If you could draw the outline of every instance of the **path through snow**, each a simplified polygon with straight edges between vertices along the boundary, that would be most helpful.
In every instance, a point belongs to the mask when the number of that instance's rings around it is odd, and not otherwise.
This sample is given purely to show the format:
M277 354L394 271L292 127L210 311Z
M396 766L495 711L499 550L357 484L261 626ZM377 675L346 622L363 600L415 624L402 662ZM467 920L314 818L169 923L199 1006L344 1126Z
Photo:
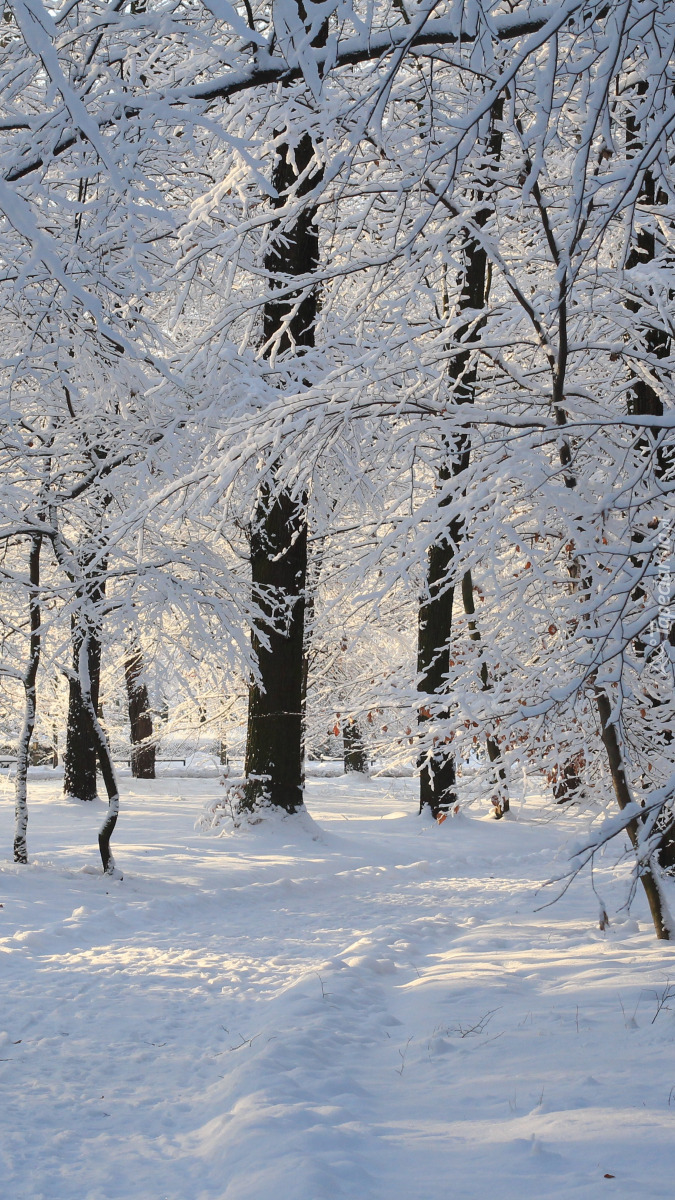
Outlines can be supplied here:
M53 781L32 783L28 869L1 862L0 1171L2 1200L426 1200L540 1200L547 1197L671 1197L675 1173L675 998L657 1014L657 999L675 979L675 948L655 941L640 897L631 918L613 911L609 932L595 925L597 906L588 882L576 884L555 906L538 911L538 885L565 866L564 840L576 829L568 816L551 825L536 807L509 821L461 817L437 827L416 817L412 780L312 779L308 789L309 818L274 822L221 837L196 832L195 819L218 785L214 780L128 781L114 849L124 882L103 880L93 847L103 806L84 808L62 800ZM622 884L601 869L596 878L612 911L623 902ZM11 847L12 805L6 788L0 806L1 845Z

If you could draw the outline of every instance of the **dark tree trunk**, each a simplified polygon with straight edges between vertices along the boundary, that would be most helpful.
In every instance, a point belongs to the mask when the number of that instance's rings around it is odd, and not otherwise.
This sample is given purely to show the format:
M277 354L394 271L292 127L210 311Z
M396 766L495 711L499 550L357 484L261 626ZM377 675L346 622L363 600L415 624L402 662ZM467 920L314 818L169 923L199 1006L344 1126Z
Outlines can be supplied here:
M110 849L110 840L118 819L119 809L119 793L111 754L105 733L99 721L98 706L98 684L100 676L100 607L105 594L105 562L100 565L100 573L93 583L91 572L84 572L84 579L74 575L71 566L72 557L65 545L60 533L56 532L52 537L52 544L57 560L77 589L77 595L81 602L76 633L77 654L72 671L68 673L71 686L70 696L75 695L80 725L85 727L87 743L93 747L100 760L101 770L108 797L108 810L98 836L98 840L104 873L122 879L121 873L116 870L113 856ZM58 524L55 508L50 506L50 523L56 531ZM95 670L96 692L92 686L91 665Z
M661 481L668 474L672 474L675 457L672 435L654 425L639 439L638 448L647 462L651 463L655 479ZM663 416L664 405L655 387L646 380L638 377L633 383L629 397L628 407L630 414L638 416ZM657 243L653 229L639 229L634 238L626 260L627 271L655 261L657 257ZM647 355L658 360L670 358L671 340L665 329L649 325L644 328L643 343ZM640 195L640 204L656 210L668 203L668 195L658 187L653 173L648 169L644 175ZM664 831L658 857L661 867L671 869L675 866L675 823L665 816L660 823ZM672 744L672 729L659 722L658 711L662 702L657 696L648 696L651 719L649 723L655 742L665 747ZM627 149L629 157L633 157L643 149L639 124L630 118L627 124ZM626 307L638 317L642 310L641 303L629 300ZM636 651L643 658L648 654L648 647L641 639L636 644ZM667 631L668 641L671 646L675 645L675 626L671 625ZM647 85L641 81L636 87L637 95L644 95ZM643 539L641 532L633 531L633 540L638 546ZM645 773L642 783L645 792L653 786ZM644 592L639 586L634 593L635 600ZM640 554L633 556L634 565L640 565Z
M125 678L128 702L131 748L131 769L133 778L154 779L156 750L153 741L153 728L150 710L147 686L143 679L143 660L140 646L136 645L131 650L125 663Z
M582 793L583 787L583 780L580 773L585 765L585 759L582 752L569 759L563 764L562 768L558 768L553 776L553 794L557 804L569 803Z
M491 798L495 817L500 818L510 809L507 775L499 745L494 737L488 733L486 737L486 746L488 758L494 769L495 775L495 791ZM475 605L471 571L466 571L462 580L462 594L465 613L473 619L469 621L469 637L476 642L481 642L481 636L475 617ZM482 658L480 669L480 678L483 691L490 691L492 687L487 664Z
M420 602L418 617L418 688L427 698L420 708L419 721L421 725L431 719L446 719L450 714L445 702L449 692L450 646L455 586L455 560L464 532L463 521L455 517L446 530L429 549L425 592ZM489 264L485 251L475 239L468 237L464 252L465 258L458 309L467 315L467 321L455 334L455 347L467 346L456 351L450 361L449 378L455 404L473 404L476 377L475 367L470 367L471 347L482 322L489 289ZM457 801L455 759L449 742L437 742L428 753L420 757L420 813L428 806L434 818L448 811ZM471 452L470 425L467 421L466 431L454 436L438 472L439 487L468 470ZM498 127L503 111L503 101L497 100L492 108L492 127L488 149L493 161L500 156L503 135ZM475 221L481 228L487 221L492 210L487 205L476 212ZM438 503L441 509L449 504L454 497L447 496ZM483 193L476 193L478 202L483 201Z
M304 765L307 752L307 701L309 677L309 665L310 646L307 634L307 608L309 598L306 594L305 603L305 611L303 623L303 654L301 684L301 757Z
M85 801L91 801L97 798L97 747L83 703L80 688L72 676L69 680L69 698L64 765L64 794ZM90 682L91 701L98 713L99 699L101 656L101 646L99 637L93 636L87 638L88 648L88 670ZM84 639L79 620L74 618L72 623L73 641L73 671L79 672L80 654Z
M308 557L306 576L304 626L303 669L302 667L302 756L304 762L307 752L307 700L310 675L312 664L312 645L315 617L315 598L321 576L324 556L324 545L320 542L318 550ZM330 511L334 511L337 502L333 501ZM341 650L346 650L346 641L343 640Z
M292 814L302 806L304 781L303 692L306 682L303 669L305 593L307 569L306 500L276 486L273 468L270 481L260 487L251 530L251 564L253 592L265 616L265 630L252 629L252 645L261 678L250 686L245 767L246 783L244 807L253 808L264 800ZM264 308L264 337L267 355L274 353L278 359L292 356L301 361L303 352L314 346L318 299L315 286L302 291L292 291L280 300L269 299ZM319 247L314 205L303 209L290 227L275 223L265 261L272 292L287 287L293 277L311 273L319 263ZM296 180L314 161L314 145L306 133L295 147L281 146L271 179L278 196L273 203L282 209L292 189L297 197L305 195L321 180L321 169L311 170L299 187Z
M345 773L351 773L368 774L368 755L361 727L356 719L344 720L343 727L344 769Z
M27 793L27 778L30 748L36 718L36 682L41 650L41 613L39 600L41 536L36 535L31 538L29 558L29 598L30 640L28 665L23 677L25 702L23 726L17 752L15 788L15 817L14 862L22 864L27 864L27 826L28 816Z
M611 705L605 692L596 691L596 702L601 722L602 738L606 751L614 789L619 808L623 810L632 803L632 798L625 775L618 732L615 723L610 723ZM642 865L640 872L640 879L646 895L658 940L670 940L672 934L666 923L659 882L650 865ZM638 821L634 818L626 827L632 844L637 850L639 835Z
M455 585L454 579L455 561L464 532L464 522L456 516L428 551L426 590L418 613L418 660L419 688L428 698L420 712L420 723L433 719L446 719L450 714L443 701L449 691L450 653ZM420 812L427 806L435 818L457 803L455 758L448 742L437 742L432 751L420 759ZM484 309L488 276L486 252L471 239L466 246L463 285L459 306L461 311ZM467 349L454 354L449 370L455 403L470 404L474 401L475 369L469 367L471 351ZM467 432L455 436L452 445L447 447L446 462L438 469L438 480L441 487L467 470L470 461L471 443L467 423ZM475 336L475 323L468 322L457 332L457 344L463 343ZM440 509L450 504L456 497L447 496L438 503Z
M418 613L418 660L419 690L427 695L427 700L420 710L420 723L431 719L447 719L449 711L444 702L449 690L450 654L455 586L455 561L464 532L464 521L456 517L448 523L447 530L430 546L428 554L426 588ZM448 742L437 742L431 751L420 759L420 813L427 806L435 818L456 804L456 770L454 754ZM462 310L484 308L487 275L487 261L484 251L472 240L466 248L466 264L460 306ZM454 355L449 371L456 404L472 404L476 370L468 369L470 349ZM467 471L470 460L470 432L453 437L453 446L448 446L446 460L438 470L439 486ZM472 332L468 323L458 332L457 341L462 343ZM441 510L455 499L447 495L438 505Z
M98 835L98 842L104 873L121 879L121 873L116 870L114 858L110 846L110 841L118 820L119 810L119 791L111 755L107 739L99 720L97 709L92 696L88 671L88 665L91 660L92 642L97 640L92 633L87 633L81 645L78 666L78 674L74 677L73 682L78 692L82 711L89 728L90 739L94 745L100 760L102 774L108 797L108 811Z
M283 490L273 497L267 488L261 490L256 521L251 534L252 575L260 606L271 627L264 633L252 630L252 645L262 681L250 686L245 770L247 781L245 804L251 808L264 799L290 813L295 812L303 804L303 760L302 703L304 604L307 539L304 507Z
M428 702L420 709L420 723L433 717L437 719L448 715L440 698L447 694L454 586L450 581L459 533L456 520L446 537L438 540L430 547L428 555L426 596L420 604L418 619L418 660L419 688L427 697L439 696L439 705L432 710ZM420 813L427 806L435 818L451 808L456 802L456 772L454 755L447 744L436 745L431 753L420 759ZM449 472L443 467L439 473L442 480L449 479ZM441 505L449 503L442 500Z
M664 412L663 402L654 387L646 379L636 378L632 385L628 406L630 414L644 416L662 416ZM651 457L656 446L655 476L661 480L673 462L672 438L670 447L665 441L664 431L657 426L650 428L638 444L645 456ZM626 271L656 261L656 239L652 230L640 229L635 237L626 261ZM667 359L670 354L670 339L666 330L649 325L644 329L643 344L650 359ZM652 172L646 171L639 199L642 204L656 209L668 203L668 196L657 188ZM642 305L637 301L631 300L626 303L629 310L639 316Z
M308 560L305 577L306 581L305 594L305 608L303 620L303 653L301 687L301 756L304 764L307 751L307 700L309 681L312 633L315 610L315 593L320 573L321 554L318 559Z

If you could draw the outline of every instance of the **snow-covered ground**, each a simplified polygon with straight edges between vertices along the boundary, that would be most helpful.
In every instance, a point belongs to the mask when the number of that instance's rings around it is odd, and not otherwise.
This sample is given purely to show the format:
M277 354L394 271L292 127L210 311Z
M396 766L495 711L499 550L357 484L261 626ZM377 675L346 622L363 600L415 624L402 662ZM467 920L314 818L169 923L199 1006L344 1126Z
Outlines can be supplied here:
M29 868L0 863L0 1193L4 1200L466 1200L672 1196L675 1169L675 946L656 942L640 895L629 918L616 910L624 898L622 881L600 865L595 881L610 911L611 927L601 933L590 880L577 883L555 906L537 910L550 896L538 886L565 867L565 841L579 831L578 818L562 813L553 822L531 801L511 819L496 823L475 813L436 826L415 815L414 780L310 779L307 817L273 821L220 836L198 832L194 822L219 785L208 778L125 782L123 810L114 844L123 883L101 877L94 835L104 807L64 803L55 780L40 778L30 785ZM12 837L12 796L5 785L0 798L0 845L8 856Z

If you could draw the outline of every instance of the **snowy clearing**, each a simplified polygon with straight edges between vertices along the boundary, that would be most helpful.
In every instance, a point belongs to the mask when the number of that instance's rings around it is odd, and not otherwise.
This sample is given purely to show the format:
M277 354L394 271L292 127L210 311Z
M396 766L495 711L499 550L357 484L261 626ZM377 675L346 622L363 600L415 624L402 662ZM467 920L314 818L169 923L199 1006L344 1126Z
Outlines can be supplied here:
M486 1200L497 1187L500 1197L670 1197L675 1166L675 952L656 938L641 894L627 919L621 876L601 868L594 879L611 915L609 931L597 928L597 901L586 877L554 906L535 911L548 896L536 888L566 865L565 843L581 831L580 819L564 813L554 822L532 800L504 822L462 815L439 827L416 815L415 781L312 778L308 784L308 817L269 820L254 828L220 836L195 831L195 822L219 784L203 779L124 780L122 816L113 846L125 881L113 882L101 876L94 832L104 808L64 802L55 780L31 783L28 868L2 861L0 1071L3 1086L1 1166L3 1200L371 1200ZM5 784L0 812L3 848L11 846L13 806Z

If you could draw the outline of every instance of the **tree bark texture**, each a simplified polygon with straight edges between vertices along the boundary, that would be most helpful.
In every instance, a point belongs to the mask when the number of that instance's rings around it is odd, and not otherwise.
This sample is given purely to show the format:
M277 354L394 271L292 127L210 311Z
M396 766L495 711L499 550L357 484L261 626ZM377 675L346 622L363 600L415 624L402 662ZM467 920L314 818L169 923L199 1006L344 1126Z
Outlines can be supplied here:
M312 642L313 626L315 615L315 596L320 576L323 554L321 550L319 553L308 559L306 571L305 606L303 625L303 654L301 692L302 758L304 763L307 752L307 702L310 672L310 663L312 651Z
M623 811L633 801L625 774L618 731L615 723L611 721L611 704L606 694L598 689L596 693L596 704L601 721L602 739L607 755L614 790L619 808ZM661 940L670 940L671 933L666 922L657 872L659 868L653 862L640 868L640 878L647 899L654 924L657 938ZM634 849L638 850L639 834L638 820L634 819L627 826L627 831Z
M443 702L449 691L450 651L455 590L454 573L456 557L464 534L464 523L458 516L448 522L447 528L428 549L426 589L418 611L418 659L419 691L439 699L436 703L427 701L420 710L420 723L431 719L447 719L449 711ZM454 753L447 742L437 742L431 751L420 759L420 813L427 806L435 818L456 804L456 769ZM487 261L484 251L473 241L467 247L463 292L459 300L461 309L484 308ZM470 460L470 435L468 431L454 437L452 446L447 447L446 461L438 469L439 487L466 471ZM449 370L457 403L472 403L476 371L467 369L471 350L455 354ZM449 505L453 497L447 496L439 501L440 510ZM457 340L461 342L471 327L467 324L458 334Z
M675 458L672 434L652 425L638 441L638 448L651 466L655 479L661 481L672 474ZM636 378L632 385L628 406L629 413L638 416L663 416L664 405L655 387L643 378ZM641 228L634 237L626 261L626 271L657 261L657 241L653 228ZM646 353L652 358L667 359L671 352L671 339L665 329L647 325L644 330L643 341ZM675 867L675 820L665 815L659 822L664 834L658 854L659 865L670 870ZM668 204L668 196L657 184L653 173L648 169L644 174L640 195L640 204L656 211ZM650 696L650 724L655 740L665 748L673 743L673 730L659 721L660 698ZM639 123L629 118L626 131L628 156L633 157L641 152L643 147ZM638 301L627 301L627 307L638 317L643 308ZM645 657L649 650L643 640L636 642L637 653ZM668 633L668 643L675 646L675 625L671 624ZM644 95L648 85L643 80L636 85L637 95ZM647 774L643 778L643 788L647 792L652 785ZM633 541L638 544L644 539L641 533L633 531ZM637 588L634 597L644 594L642 588ZM633 562L639 566L639 555L634 555Z
M246 753L247 804L253 806L262 798L292 814L303 804L302 723L302 689L304 590L306 562L306 530L304 508L283 490L276 497L267 497L264 512L252 530L251 543L252 573L260 605L269 622L267 632L252 630L252 645L261 679L250 687Z
M507 775L499 744L489 732L486 737L486 747L489 761L494 770L495 776L494 780L495 790L491 798L496 818L500 818L510 809ZM465 613L472 618L469 622L469 635L472 641L481 643L481 636L475 617L475 604L471 571L466 571L462 579L462 594ZM481 658L480 677L483 691L490 691L492 687L487 663Z
M345 774L349 773L368 774L368 755L361 726L356 719L351 718L343 722L343 736L344 768Z
M439 707L433 711L426 702L420 710L420 723L433 717L442 718L448 714L441 701L448 689L449 660L450 654L449 645L452 628L452 615L455 587L450 581L459 533L459 521L453 521L447 535L439 539L429 548L427 566L426 595L420 604L418 616L418 658L419 690L427 696L439 696ZM448 744L436 745L431 752L420 759L420 813L427 807L435 818L455 804L456 767L454 755ZM439 470L440 480L448 480L450 473L445 466ZM441 499L441 507L450 501Z
M99 631L85 631L82 624L82 614L77 614L72 620L73 660L73 674L69 679L69 697L64 765L64 794L82 801L91 801L97 798L97 746L84 708L80 689L75 681L80 670L81 650L85 640L88 647L87 671L91 700L97 713L99 709L100 676L101 668L101 644ZM105 595L105 579L91 579L85 568L88 598L94 608L98 608ZM104 576L105 564L100 566L100 575Z
M88 665L91 660L91 642L96 640L90 632L84 636L79 654L78 673L73 681L79 693L81 708L89 728L89 737L98 755L108 798L108 810L98 835L98 842L104 873L121 879L121 875L116 869L115 862L110 846L110 841L118 820L120 801L119 792L111 754L106 736L100 723L96 706L93 699L88 671Z
M251 530L251 564L253 592L265 617L265 629L252 629L252 643L260 678L250 686L245 770L247 780L243 805L251 809L264 800L292 814L303 805L303 661L305 594L307 570L306 499L274 484L274 467L270 479L260 487ZM267 355L302 357L303 351L314 346L318 299L316 287L293 291L281 298L268 300L264 309L264 336ZM316 209L311 205L303 209L289 228L276 222L265 261L272 292L288 286L289 280L316 270L319 258L318 230L315 223ZM304 134L295 147L281 146L273 173L276 207L283 208L290 188L303 197L321 180L321 170L310 171L301 185L296 188L298 177L311 166L315 154L310 135Z
M147 686L143 678L143 660L140 645L134 645L129 653L125 663L125 678L127 694L131 747L131 769L133 778L155 779L155 766L156 750L153 740L153 728Z
M39 599L41 535L34 535L30 541L29 564L29 589L28 593L30 628L29 660L23 679L25 699L24 717L21 735L18 743L15 785L15 816L14 861L21 864L27 864L27 825L28 819L27 782L30 748L36 717L36 682L41 650L41 612Z

